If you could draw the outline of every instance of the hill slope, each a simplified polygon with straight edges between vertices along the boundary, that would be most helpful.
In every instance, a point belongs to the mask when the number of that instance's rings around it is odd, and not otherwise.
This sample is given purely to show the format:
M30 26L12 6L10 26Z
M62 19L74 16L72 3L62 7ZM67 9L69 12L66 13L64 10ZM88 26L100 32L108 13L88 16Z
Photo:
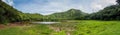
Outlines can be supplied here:
M63 12L58 13L54 13L54 14L48 16L51 16L51 18L58 19L84 19L84 16L88 15L87 14L82 12L82 11L75 9L70 9L70 10Z
M91 15L91 19L104 20L120 20L120 5L111 5L113 6L109 6L100 11L96 13L94 13Z
M15 22L22 21L23 17L25 19L24 17L26 16L21 12L15 9L11 6L0 0L0 23Z

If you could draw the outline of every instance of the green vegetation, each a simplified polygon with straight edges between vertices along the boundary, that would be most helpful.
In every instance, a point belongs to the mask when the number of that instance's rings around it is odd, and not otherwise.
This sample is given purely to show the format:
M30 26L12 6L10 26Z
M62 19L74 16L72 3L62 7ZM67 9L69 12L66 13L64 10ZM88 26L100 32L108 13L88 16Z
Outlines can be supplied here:
M115 1L120 5L120 0Z
M120 26L120 21L97 21L92 20L88 21L81 21L83 22L79 21L80 23L81 24L77 24L76 29L73 33L73 35L119 35L120 33L118 32L120 32L119 28L120 28L119 24Z
M0 35L51 35L49 34L53 31L50 29L45 25L38 25L34 24L36 25L32 24L34 25L22 26L15 26L3 29L0 29Z
M120 20L120 5L113 5L108 7L107 7L100 11L96 13L93 13L91 16L90 15L91 19L97 20L95 19L100 20Z
M55 13L51 15L48 15L49 17L50 18L58 20L75 20L78 19L76 20L84 19L84 18L87 14L88 13L83 13L82 11L75 9L70 9L70 10L63 12L59 13Z
M80 10L75 9L71 9L67 11L58 13L56 13L49 15L44 15L46 16L39 14L35 13L35 14L26 13L22 13L22 12L17 10L11 6L10 6L4 2L3 2L0 0L0 24L5 24L15 22L24 22L28 21L26 22L37 21L61 21L61 23L51 24L47 25L41 24L33 24L21 26L11 26L7 25L9 26L6 25L6 28L0 29L0 35L70 35L68 34L73 35L119 35L120 33L120 21L117 20L120 20L120 1L118 0L117 0L118 4L109 6L98 12L90 14L85 13ZM104 20L109 20L107 21L103 21ZM28 23L24 23L22 24L26 24ZM100 21L101 19L102 21Z
M4 23L11 21L18 21L19 20L19 16L17 15L21 12L18 12L12 7L8 5L1 1L0 2L0 22L2 23L6 22ZM8 17L9 17L9 18L8 19Z
M40 24L34 24L22 26L18 26L3 28L5 29L0 29L0 35L65 35L69 34L74 35L119 35L120 33L120 28L119 24L120 26L120 21L103 21L89 20L71 20L71 21L59 23L57 24L46 25Z
M28 14L28 13L23 13L21 11L16 10L15 8L13 8L12 6L10 6L4 2L3 2L0 0L0 22L1 24L5 24L9 22L22 22L22 21L30 21L30 20L35 20L38 19L39 16L38 15L40 15L40 14ZM35 16L38 16L37 18ZM33 17L34 16L34 17Z
M10 22L21 22L25 21L23 22L28 21L56 21L69 20L120 20L120 9L119 0L117 0L118 4L116 5L112 5L107 7L102 10L101 10L98 12L90 14L85 13L80 10L75 9L71 9L67 11L58 13L56 13L49 15L44 16L44 15L39 14L35 13L35 14L26 13L22 13L22 12L15 9L11 6L10 6L7 4L1 1L0 2L0 23L2 24Z

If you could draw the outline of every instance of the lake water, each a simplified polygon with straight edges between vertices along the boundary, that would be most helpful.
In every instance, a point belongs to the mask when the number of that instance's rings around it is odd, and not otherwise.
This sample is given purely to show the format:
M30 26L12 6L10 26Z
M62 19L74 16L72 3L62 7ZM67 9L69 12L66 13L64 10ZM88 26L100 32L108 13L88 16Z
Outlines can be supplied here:
M50 24L61 23L59 22L33 22L31 23L42 24Z

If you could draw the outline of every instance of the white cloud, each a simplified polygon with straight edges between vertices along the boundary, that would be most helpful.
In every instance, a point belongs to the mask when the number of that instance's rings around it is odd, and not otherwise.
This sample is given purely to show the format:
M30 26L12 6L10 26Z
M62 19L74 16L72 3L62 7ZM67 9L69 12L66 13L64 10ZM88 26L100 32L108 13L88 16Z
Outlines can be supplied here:
M49 3L47 4L49 5L45 5L40 9L44 11L49 11L53 13L48 13L51 14L57 12L62 12L68 10L72 8L77 9L83 9L82 5L78 4L74 4L70 2L72 1L68 0L63 0L65 1L52 1ZM43 14L44 14L44 13L43 12ZM45 13L45 15L46 15L46 14ZM47 15L48 15L49 14L47 14Z
M67 0L62 1L58 1L54 0L55 1L50 1L44 5L40 5L39 3L35 3L23 4L17 6L21 8L19 9L20 8L16 8L25 12L34 13L40 13L44 15L47 15L58 12L62 12L68 10L72 8L77 9L83 9L82 5L76 4L72 4L71 1ZM37 2L37 1L36 0L36 2ZM28 7L28 5L29 5L29 6Z
M10 5L11 6L13 6L14 5L13 0L1 0L4 2Z
M106 7L106 6L115 5L116 4L116 0L94 0L91 4L91 10L92 8L94 12L96 12Z
M28 13L29 12L29 13L39 13L45 15L51 14L56 12L62 12L71 9L71 8L78 9L82 10L83 12L86 12L86 13L92 13L92 12L96 12L106 7L107 6L116 4L116 0L86 0L86 1L85 0L74 0L75 2L73 2L73 0L53 0L51 1L51 0L47 0L48 2L43 3L41 4L40 1L42 1L42 0L32 0L32 1L34 1L34 3L32 2L31 3L27 3L27 4L17 4L17 6L14 7L17 8L19 10L23 11L23 12ZM7 1L6 0L2 0L10 5L14 5L13 0L7 0ZM31 0L30 0L31 1ZM29 1L28 1L29 2Z

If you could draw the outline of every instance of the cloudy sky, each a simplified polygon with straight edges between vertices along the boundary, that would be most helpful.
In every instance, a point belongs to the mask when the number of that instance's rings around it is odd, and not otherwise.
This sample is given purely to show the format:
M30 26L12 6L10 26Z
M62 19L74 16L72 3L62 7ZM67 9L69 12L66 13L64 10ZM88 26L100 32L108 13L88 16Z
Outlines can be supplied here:
M82 11L86 13L91 13L96 12L106 7L106 6L115 5L116 4L116 0L3 0L3 1L17 9L25 13L39 13L45 15L52 14L53 13L66 11L72 8L81 10Z

